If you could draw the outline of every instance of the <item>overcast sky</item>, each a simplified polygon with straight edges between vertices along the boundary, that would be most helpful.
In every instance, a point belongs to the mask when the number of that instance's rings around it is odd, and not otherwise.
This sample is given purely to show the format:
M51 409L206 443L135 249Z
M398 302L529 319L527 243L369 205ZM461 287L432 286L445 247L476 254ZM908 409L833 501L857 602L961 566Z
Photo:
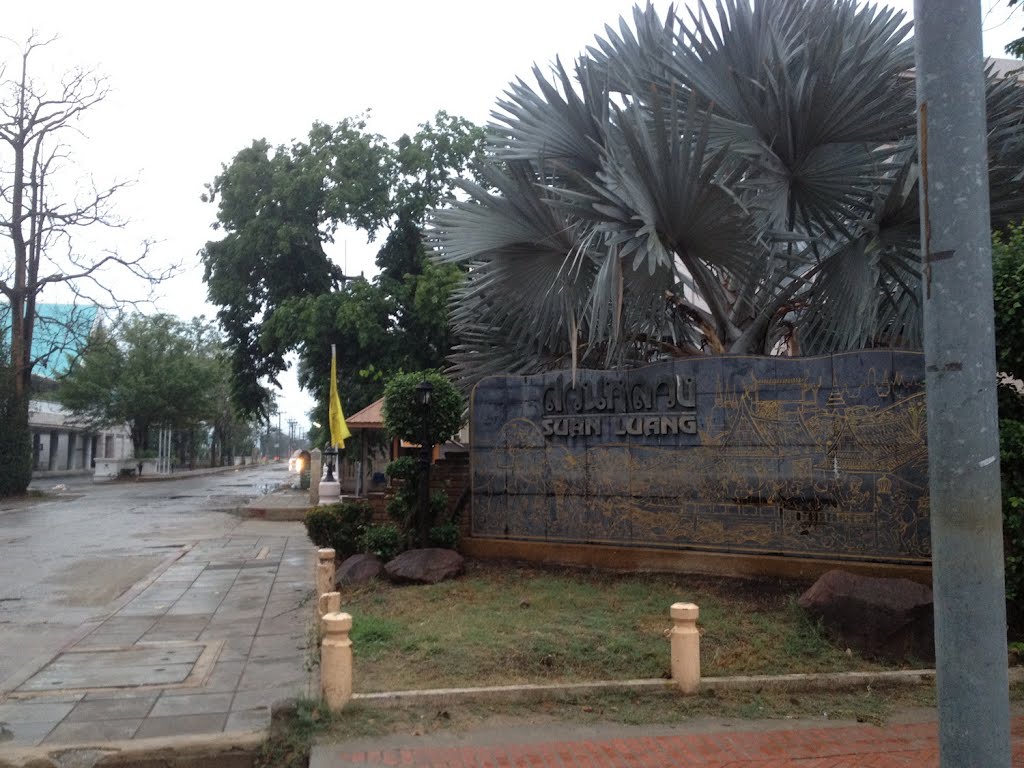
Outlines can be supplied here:
M199 201L205 184L240 150L259 137L276 144L304 138L313 121L332 122L371 109L370 129L394 140L442 109L483 124L507 83L519 75L528 79L533 62L545 65L559 55L568 63L610 24L631 13L631 0L518 0L499 4L488 0L320 0L293 0L283 3L180 0L174 3L39 0L4 4L1 33L19 43L33 30L60 38L39 57L39 65L59 72L72 65L87 65L108 76L112 94L86 117L74 149L76 164L102 184L137 178L137 183L120 194L116 211L131 223L111 244L126 252L145 239L158 241L152 252L158 261L182 261L185 272L163 287L155 308L188 317L216 312L207 304L197 253L211 237L216 207ZM1000 56L1006 41L1021 34L1022 17L1001 3L986 1L986 54ZM347 272L372 274L376 246L353 230L340 235L331 255ZM305 422L310 402L289 376L280 400L285 416ZM3 59L11 61L18 47L3 43ZM912 1L890 4L912 11ZM663 14L668 3L654 3Z

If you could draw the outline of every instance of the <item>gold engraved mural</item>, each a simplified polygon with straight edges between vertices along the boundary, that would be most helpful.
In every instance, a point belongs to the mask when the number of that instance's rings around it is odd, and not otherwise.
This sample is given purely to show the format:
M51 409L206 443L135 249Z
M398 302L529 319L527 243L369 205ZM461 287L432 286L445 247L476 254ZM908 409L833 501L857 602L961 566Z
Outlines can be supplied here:
M471 422L473 497L472 533L476 536L649 547L685 548L927 563L930 556L923 357L913 352L871 351L815 358L721 357L668 362L628 372L578 371L523 377L494 377L481 382L473 394Z

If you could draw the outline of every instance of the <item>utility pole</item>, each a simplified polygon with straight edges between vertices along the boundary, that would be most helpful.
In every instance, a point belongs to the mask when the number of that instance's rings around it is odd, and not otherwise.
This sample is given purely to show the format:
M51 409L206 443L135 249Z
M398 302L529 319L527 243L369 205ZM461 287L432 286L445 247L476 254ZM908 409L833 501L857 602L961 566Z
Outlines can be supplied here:
M920 196L932 556L941 767L965 767L1010 768L1009 705L992 278L981 16L979 0L914 0L919 153L921 166Z
M293 444L295 433L295 429L297 424L297 420L293 419L289 419L288 422L289 429L288 442L288 456L290 457L293 451Z

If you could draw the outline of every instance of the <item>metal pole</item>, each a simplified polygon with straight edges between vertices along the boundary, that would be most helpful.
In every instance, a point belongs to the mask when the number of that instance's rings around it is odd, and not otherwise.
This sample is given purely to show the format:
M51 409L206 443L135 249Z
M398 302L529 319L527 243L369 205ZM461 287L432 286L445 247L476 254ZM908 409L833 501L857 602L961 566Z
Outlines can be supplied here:
M941 765L945 768L968 766L1010 768L1008 680L997 406L985 107L980 6L977 0L915 0L915 31L919 148L921 164L920 194L931 525Z
M419 546L424 548L428 546L429 540L430 496L430 472L431 454L429 420L429 397L421 404L422 434L420 449L419 503L417 527Z

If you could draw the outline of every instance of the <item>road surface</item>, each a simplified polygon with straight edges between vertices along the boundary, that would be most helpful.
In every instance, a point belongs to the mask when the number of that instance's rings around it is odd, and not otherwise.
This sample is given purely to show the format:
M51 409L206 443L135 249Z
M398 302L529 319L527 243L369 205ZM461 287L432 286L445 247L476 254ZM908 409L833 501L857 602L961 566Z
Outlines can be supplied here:
M71 639L81 625L108 617L113 602L160 566L166 559L179 556L186 546L229 534L244 521L233 512L252 499L287 481L287 466L280 464L162 481L92 484L89 478L46 479L33 486L41 491L58 487L55 497L34 504L0 499L0 691L5 690L4 681L34 660L53 655Z

